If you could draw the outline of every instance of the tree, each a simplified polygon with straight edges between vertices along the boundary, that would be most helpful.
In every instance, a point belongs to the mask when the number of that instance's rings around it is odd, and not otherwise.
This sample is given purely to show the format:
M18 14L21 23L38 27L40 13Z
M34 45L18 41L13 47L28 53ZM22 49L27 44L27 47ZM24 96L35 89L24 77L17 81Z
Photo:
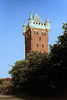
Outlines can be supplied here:
M45 75L45 71L47 73L45 69L49 68L48 67L47 60L48 62L48 54L46 53L41 54L43 53L39 53L34 51L29 53L28 54L25 60L17 61L16 62L14 66L12 66L12 69L9 73L11 74L13 82L15 88L17 89L17 85L18 86L20 90L21 88L21 92L22 90L26 92L28 91L29 92L40 91L41 86L45 85L43 84L40 84L42 80L42 83L43 83L44 80L47 75L46 73Z
M0 78L0 84L2 84L2 80Z
M67 23L66 23L62 25L64 26L62 27L64 30L64 34L58 37L58 39L57 43L50 47L50 57L51 57L50 61L52 69L51 70L51 77L53 81L53 83L57 88L65 86L63 85L67 83L67 79L66 81L67 77Z
M10 73L8 74L11 74L12 79L14 87L15 87L16 90L18 86L20 89L22 87L22 83L23 83L27 80L26 75L27 70L28 72L28 68L29 62L26 60L19 60L21 61L16 61L15 65L13 67L12 65L12 70L8 72Z
M31 67L28 73L28 77L29 75L28 80L28 82L31 84L27 87L31 86L30 90L31 89L34 91L42 93L44 92L45 88L47 88L48 84L47 85L48 81L47 83L48 79L47 76L48 78L49 61L49 56L45 51L42 55L42 53L34 52L30 52L29 54L28 52L27 58L30 62L30 67Z
M64 29L64 34L58 37L58 39L57 43L52 46L50 46L50 52L48 55L45 51L42 55L42 53L38 53L37 51L33 51L27 54L26 59L24 60L16 61L15 65L13 66L12 67L11 71L9 71L9 75L10 73L13 81L13 83L15 90L21 91L19 93L25 92L38 93L38 92L41 93L45 93L45 94L49 92L50 93L54 92L54 90L58 90L65 86L67 83L67 23L65 23L62 28Z

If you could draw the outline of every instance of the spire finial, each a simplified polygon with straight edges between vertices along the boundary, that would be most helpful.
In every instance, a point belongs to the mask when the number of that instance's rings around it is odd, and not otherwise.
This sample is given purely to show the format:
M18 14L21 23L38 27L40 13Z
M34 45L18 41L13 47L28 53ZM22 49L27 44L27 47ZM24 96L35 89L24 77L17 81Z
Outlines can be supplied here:
M49 19L47 15L46 21L49 21Z
M26 26L26 22L25 20L23 26Z
M30 13L30 15L29 19L32 19L32 13Z

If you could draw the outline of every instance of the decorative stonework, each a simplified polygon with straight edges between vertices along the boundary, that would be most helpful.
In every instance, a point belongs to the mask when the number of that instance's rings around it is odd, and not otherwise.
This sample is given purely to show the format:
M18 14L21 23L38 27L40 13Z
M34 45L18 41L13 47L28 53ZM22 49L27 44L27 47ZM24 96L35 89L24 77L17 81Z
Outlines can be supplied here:
M28 26L26 26L26 22L24 20L23 31L23 35L25 35L25 32L30 28L35 28L46 29L49 33L50 29L50 23L48 17L47 18L45 24L37 14L36 12L32 18L32 14L30 14L30 16Z
M25 37L25 53L27 56L27 53L31 51L35 51L42 52L43 54L44 51L48 52L48 33L50 30L50 23L48 17L46 18L46 22L44 23L38 15L36 12L32 18L32 14L30 14L30 17L28 21L29 21L28 25L26 27L26 22L24 22L23 29L23 34ZM35 30L39 32L36 34L34 33L36 33ZM42 39L39 39L40 38Z

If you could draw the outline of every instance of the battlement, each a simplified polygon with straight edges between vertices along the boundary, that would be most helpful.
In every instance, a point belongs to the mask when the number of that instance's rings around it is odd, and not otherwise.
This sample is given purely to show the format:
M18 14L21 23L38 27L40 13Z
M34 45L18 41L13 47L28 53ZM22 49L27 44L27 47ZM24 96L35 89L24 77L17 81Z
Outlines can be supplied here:
M25 21L24 23L23 26L23 34L25 37L25 54L26 56L28 52L29 53L31 51L37 51L42 53L47 52L48 52L48 33L50 30L50 23L48 17L46 18L46 22L44 23L38 15L36 12L32 18L32 14L30 14L30 16L28 20L28 24L27 26Z
M34 28L46 29L49 33L50 29L50 23L48 17L47 18L45 24L38 15L36 12L32 18L32 14L30 14L30 17L28 21L29 21L28 25L26 27L26 22L24 22L23 29L23 35L25 35L25 33L30 27L31 29Z

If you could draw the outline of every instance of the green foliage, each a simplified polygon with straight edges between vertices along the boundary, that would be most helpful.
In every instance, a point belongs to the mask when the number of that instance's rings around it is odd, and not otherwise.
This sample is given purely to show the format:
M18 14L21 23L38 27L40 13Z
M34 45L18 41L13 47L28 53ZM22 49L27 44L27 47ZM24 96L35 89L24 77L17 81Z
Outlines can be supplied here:
M66 32L67 24L64 24L63 26L64 30L64 34L58 37L58 39L57 43L52 46L50 46L50 54L47 54L45 51L42 55L42 53L35 52L35 51L28 53L25 60L16 61L15 65L13 66L12 67L11 71L9 71L9 74L11 74L12 79L15 91L15 93L18 89L19 93L25 92L38 93L38 92L43 94L44 92L44 94L48 93L51 94L49 93L54 93L59 90L63 87L66 86L67 82L67 34Z
M58 37L58 41L56 45L55 43L52 47L51 45L50 52L50 57L51 57L50 61L52 69L51 70L51 77L53 81L53 83L54 83L56 87L64 87L65 84L67 84L67 36L66 29L64 29L64 34ZM65 28L64 25L63 28ZM66 24L65 25L66 27Z
M2 84L2 80L0 78L0 84Z
M7 80L3 81L1 79L2 83L1 85L0 83L0 92L1 94L5 94L6 93L6 89L8 89L10 94L12 92L10 90L12 90L12 83L9 81L5 81Z
M33 92L35 88L36 91L38 91L38 89L40 86L38 88L39 83L40 85L41 78L43 81L45 77L46 79L47 75L47 71L46 73L48 66L48 56L50 56L46 53L41 54L43 53L39 53L34 51L29 53L28 54L25 60L17 61L16 62L14 66L12 66L12 70L8 73L10 73L12 77L13 83L16 89L17 89L17 84L20 90L21 89L24 91L28 91L28 92L32 90Z

